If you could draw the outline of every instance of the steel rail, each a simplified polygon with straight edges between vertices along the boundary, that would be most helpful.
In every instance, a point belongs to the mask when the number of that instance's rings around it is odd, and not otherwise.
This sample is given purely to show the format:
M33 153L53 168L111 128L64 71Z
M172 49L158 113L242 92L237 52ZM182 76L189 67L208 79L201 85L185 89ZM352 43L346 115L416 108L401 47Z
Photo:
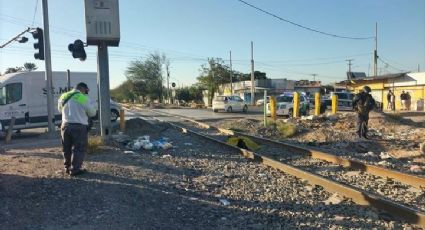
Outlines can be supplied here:
M192 130L168 121L160 120L169 124L173 127L180 130L185 133L190 133L229 147L239 151L243 156L265 165L276 169L299 178L307 180L311 184L321 186L329 192L335 192L349 198L354 202L360 205L372 206L378 209L386 211L387 213L395 218L399 218L408 222L409 223L417 225L421 227L425 227L425 213L418 210L389 200L383 197L354 187L349 185L344 185L338 182L327 179L323 177L303 170L273 159L261 155L255 152L237 147Z
M369 164L356 160L343 158L335 155L317 150L307 148L264 138L227 129L215 127L203 122L198 121L187 117L178 115L174 115L164 112L155 111L153 112L165 114L176 117L198 124L200 127L208 129L209 128L215 129L224 134L229 135L236 135L243 136L279 145L293 151L303 153L308 155L313 158L321 160L340 165L340 166L347 167L369 173L373 175L378 176L384 178L390 178L402 183L421 189L421 188L425 188L425 178L392 170L377 166Z

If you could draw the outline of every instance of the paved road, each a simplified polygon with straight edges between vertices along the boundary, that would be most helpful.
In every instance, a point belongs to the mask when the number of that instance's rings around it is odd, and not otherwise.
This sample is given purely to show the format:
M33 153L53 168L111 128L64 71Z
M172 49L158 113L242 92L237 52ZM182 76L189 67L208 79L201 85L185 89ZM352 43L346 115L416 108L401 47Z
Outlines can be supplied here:
M261 119L263 116L262 107L250 107L247 113L239 112L235 112L231 113L223 112L214 113L211 109L154 109L154 111L163 112L171 114L183 116L198 120L213 120L227 118L246 118Z

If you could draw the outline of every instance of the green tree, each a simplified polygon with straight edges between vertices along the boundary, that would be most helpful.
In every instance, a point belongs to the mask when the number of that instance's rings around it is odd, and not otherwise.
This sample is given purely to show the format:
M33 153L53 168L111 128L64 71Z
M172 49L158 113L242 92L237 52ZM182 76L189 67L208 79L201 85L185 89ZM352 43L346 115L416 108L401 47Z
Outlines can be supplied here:
M23 67L25 71L33 71L37 69L38 68L35 63L31 63L27 62L25 63L24 63Z
M6 69L5 74L13 73L17 72L22 71L23 68L21 67L10 67Z
M251 73L238 73L237 75L239 76L237 80L242 81L250 81L251 79ZM265 72L258 71L254 71L254 79L257 80L268 79Z
M127 80L121 84L117 87L111 90L111 97L113 100L121 102L126 101L132 101L138 98L134 90L135 86L134 85L130 80Z
M193 85L189 87L185 87L176 89L176 99L181 100L185 100L183 101L189 102L194 101L192 102L198 103L202 101L202 88L201 88L197 85Z
M159 99L160 102L162 102L164 89L163 88L163 65L167 60L166 56L155 53L156 54L151 54L144 60L138 60L132 61L126 71L126 76L128 80L132 81L135 85L135 89L138 95L150 97L148 98L153 99Z
M208 90L208 103L211 104L215 93L217 91L220 84L229 83L230 81L230 68L224 64L224 62L220 59L216 59L210 58L207 65L201 65L201 74L197 79L200 86L204 89Z

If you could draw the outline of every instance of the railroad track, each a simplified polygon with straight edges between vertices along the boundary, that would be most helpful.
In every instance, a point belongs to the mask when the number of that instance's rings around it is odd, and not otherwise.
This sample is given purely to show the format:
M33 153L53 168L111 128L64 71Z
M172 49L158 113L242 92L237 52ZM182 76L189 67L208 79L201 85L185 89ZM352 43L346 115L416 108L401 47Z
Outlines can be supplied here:
M425 178L415 176L367 164L357 161L343 158L319 151L266 139L211 126L205 123L178 116L152 111L164 115L159 120L169 123L174 127L183 131L197 135L221 144L225 144L229 136L242 136L250 138L263 147L256 152L233 146L234 148L238 149L243 156L297 177L306 180L313 185L318 185L323 187L330 192L335 192L342 195L358 204L371 206L384 211L396 218L402 219L410 223L425 227L425 194L421 187L425 187ZM406 195L410 196L412 202L402 202ZM388 196L394 189L398 191L397 195ZM365 183L375 185L364 188ZM348 180L353 176L359 175L353 180ZM354 170L359 170L363 175L359 174ZM417 194L417 196L411 194L413 193Z

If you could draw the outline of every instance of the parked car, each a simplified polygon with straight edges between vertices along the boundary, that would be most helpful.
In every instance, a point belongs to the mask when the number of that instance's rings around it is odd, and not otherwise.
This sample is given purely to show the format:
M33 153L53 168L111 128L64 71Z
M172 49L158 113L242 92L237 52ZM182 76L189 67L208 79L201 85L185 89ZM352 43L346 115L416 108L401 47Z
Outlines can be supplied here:
M353 110L353 106L352 102L354 97L354 94L349 92L332 92L331 95L324 100L326 105L328 109L331 109L332 103L332 95L337 95L338 99L338 110L352 111Z
M223 110L227 112L240 111L247 112L248 108L247 104L243 99L238 96L217 96L213 99L212 108L214 112L218 112L219 110Z
M264 105L264 99L259 99L258 101L257 99L256 105L259 106ZM266 100L266 104L269 103L270 99L270 96L267 96Z
M288 116L293 116L293 93L286 93L276 97L276 113L277 115ZM309 113L310 108L309 101L306 95L300 95L300 113L303 115L308 115ZM266 112L269 117L271 115L270 104L271 103L267 103L267 110Z

